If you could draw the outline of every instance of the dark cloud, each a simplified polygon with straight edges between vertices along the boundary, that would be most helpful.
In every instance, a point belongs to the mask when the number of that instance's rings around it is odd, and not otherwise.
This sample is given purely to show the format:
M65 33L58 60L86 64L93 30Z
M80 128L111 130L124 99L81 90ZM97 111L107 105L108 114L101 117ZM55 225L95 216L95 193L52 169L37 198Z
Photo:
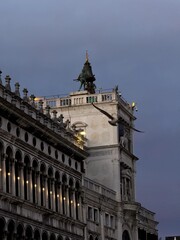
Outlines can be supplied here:
M39 95L50 95L68 93L77 89L77 83L73 82L81 70L85 59L85 51L88 49L93 70L96 77L98 88L111 88L118 84L123 96L129 101L137 101L139 109L137 117L136 127L145 131L145 134L135 134L135 152L140 158L137 167L137 199L153 211L157 212L157 220L160 221L159 229L160 236L178 234L180 192L179 189L180 181L178 172L180 168L179 158L180 114L179 93L180 83L179 85L180 72L179 68L180 52L179 44L180 40L180 32L179 28L180 16L179 12L180 6L180 0L110 0L87 1L79 0L51 0L26 1L22 0L2 0L0 4L0 66L4 76L9 73L12 77L12 84L19 80L22 88L27 87L32 94Z

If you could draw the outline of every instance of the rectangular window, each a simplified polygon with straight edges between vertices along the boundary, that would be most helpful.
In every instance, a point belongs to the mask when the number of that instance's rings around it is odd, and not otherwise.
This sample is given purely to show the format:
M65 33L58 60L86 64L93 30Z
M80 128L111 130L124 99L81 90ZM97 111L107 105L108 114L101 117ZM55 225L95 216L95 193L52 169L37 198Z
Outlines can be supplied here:
M114 216L110 216L110 227L113 228L114 228Z
M92 208L88 206L88 219L91 220L92 220Z
M98 209L94 209L94 220L95 222L99 222Z
M105 226L109 226L109 214L105 213Z

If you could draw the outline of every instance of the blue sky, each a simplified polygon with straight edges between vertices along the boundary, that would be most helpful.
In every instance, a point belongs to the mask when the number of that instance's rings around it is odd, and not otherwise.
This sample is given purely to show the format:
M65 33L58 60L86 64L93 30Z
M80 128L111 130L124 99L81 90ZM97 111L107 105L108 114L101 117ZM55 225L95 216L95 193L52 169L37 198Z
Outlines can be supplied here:
M135 133L135 153L140 159L137 164L137 200L156 213L156 218L159 222L159 236L179 234L180 224L180 177L179 173L180 165L180 139L180 103L179 99L180 81L180 26L180 0L93 0L89 1L83 0L35 0L0 0L0 68L3 72L3 77L7 74L11 75L13 84L19 80L22 89L26 87L30 94L41 95L51 95L67 93L78 89L79 85L72 80L79 75L85 60L85 51L88 50L90 60L96 79L97 88L109 89L118 84L124 98L130 102L136 100L139 110L136 114L137 118L136 127L145 131L144 135Z

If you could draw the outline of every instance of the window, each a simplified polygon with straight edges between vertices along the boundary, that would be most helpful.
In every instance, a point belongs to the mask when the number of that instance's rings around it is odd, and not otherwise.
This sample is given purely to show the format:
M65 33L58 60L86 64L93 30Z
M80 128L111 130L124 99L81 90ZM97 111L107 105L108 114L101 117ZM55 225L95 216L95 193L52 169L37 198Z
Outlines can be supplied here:
M92 207L89 207L88 205L88 219L91 220L92 220Z
M99 222L98 209L94 209L94 220L95 222Z
M113 228L114 228L114 216L110 216L110 227Z
M105 225L108 226L109 226L109 214L105 213Z

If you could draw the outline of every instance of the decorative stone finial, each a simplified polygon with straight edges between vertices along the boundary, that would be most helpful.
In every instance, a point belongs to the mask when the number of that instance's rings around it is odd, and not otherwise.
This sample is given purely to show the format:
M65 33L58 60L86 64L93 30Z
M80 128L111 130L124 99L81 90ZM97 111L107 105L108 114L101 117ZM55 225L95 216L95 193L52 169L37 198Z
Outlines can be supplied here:
M39 110L42 114L43 112L43 102L40 98L39 103Z
M20 92L19 91L20 85L17 81L15 84L15 94L20 97Z
M24 97L23 95L23 100L28 102L28 98L27 93L28 95L28 91L25 87L23 90Z
M54 110L52 111L53 115L52 119L55 121L57 121L57 112L58 111Z
M30 102L33 107L35 107L35 97L33 93L31 96L30 94Z
M5 82L6 82L5 86L7 90L11 91L10 81L11 79L9 75L8 74L5 78Z
M50 109L51 109L49 105L48 105L45 107L46 113L45 112L46 116L50 118L51 117L50 113Z
M2 86L2 78L1 77L2 71L0 69L0 83Z

